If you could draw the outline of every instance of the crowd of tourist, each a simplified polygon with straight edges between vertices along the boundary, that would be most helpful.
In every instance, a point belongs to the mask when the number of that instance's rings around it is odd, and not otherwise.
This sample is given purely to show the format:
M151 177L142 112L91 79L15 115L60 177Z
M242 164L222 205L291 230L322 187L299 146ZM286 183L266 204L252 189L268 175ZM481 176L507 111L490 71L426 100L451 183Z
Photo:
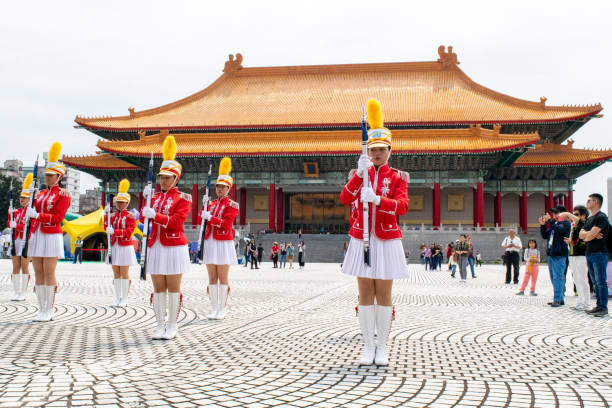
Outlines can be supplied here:
M472 278L476 278L475 265L482 266L482 256L479 251L475 251L470 235L462 234L457 241L448 243L444 249L438 244L432 243L428 246L423 242L420 247L420 256L421 264L425 266L425 270L435 271L436 270L442 270L442 265L445 257L452 278L456 277L457 268L459 270L460 282L465 283L467 280L467 269L469 266Z

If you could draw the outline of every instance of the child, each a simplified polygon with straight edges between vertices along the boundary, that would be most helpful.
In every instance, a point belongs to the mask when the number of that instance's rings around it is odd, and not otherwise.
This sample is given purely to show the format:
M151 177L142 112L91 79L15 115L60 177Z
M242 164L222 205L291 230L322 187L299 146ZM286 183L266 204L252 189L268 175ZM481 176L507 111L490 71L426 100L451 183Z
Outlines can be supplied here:
M524 251L524 257L525 273L523 281L519 292L515 295L524 295L524 291L530 279L531 279L531 296L537 296L537 293L535 291L535 287L538 275L539 264L540 260L540 254L537 248L537 242L533 239L528 240L528 247Z
M458 262L457 264L458 259L458 255L455 252L453 247L453 250L450 257L449 258L449 265L451 272L451 277L454 278L456 273Z

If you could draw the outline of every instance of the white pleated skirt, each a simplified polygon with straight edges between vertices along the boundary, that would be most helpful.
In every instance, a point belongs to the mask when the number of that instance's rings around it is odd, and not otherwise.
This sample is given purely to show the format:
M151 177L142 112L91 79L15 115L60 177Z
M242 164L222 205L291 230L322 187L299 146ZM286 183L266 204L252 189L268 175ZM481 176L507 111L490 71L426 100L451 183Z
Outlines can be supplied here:
M31 236L28 246L28 257L46 257L64 259L64 252L63 233L53 233L51 234L43 233L39 227Z
M342 268L343 273L352 276L365 278L387 280L409 278L409 273L406 263L405 256L401 239L381 240L372 234L370 237L370 266L366 266L364 262L364 249L363 240L358 239L351 237L350 241L344 260Z
M151 248L148 248L147 261L146 269L148 274L155 275L167 275L184 274L189 272L191 268L188 247L187 245L179 246L163 246L158 239Z
M15 252L16 256L20 257L23 246L23 240L19 238L16 238L14 242L15 248Z
M134 248L132 245L128 246L121 246L116 242L111 248L111 264L117 266L127 266L136 265L137 261Z
M233 240L217 240L213 238L211 234L208 239L205 240L204 245L203 262L204 264L223 265L238 265L237 256Z

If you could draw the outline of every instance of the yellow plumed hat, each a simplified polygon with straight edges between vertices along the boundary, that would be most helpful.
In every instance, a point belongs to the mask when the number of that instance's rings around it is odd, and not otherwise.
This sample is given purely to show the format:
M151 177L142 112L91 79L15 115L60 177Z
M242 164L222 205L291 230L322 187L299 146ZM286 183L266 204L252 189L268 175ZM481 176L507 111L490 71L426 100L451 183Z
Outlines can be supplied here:
M33 174L29 172L23 182L22 193L21 191L20 197L29 198L31 194L30 194L29 190L33 181Z
M45 173L48 174L56 174L60 176L60 178L64 176L66 172L66 168L63 164L59 162L59 158L62 149L62 145L58 142L54 142L51 147L48 153L48 160Z
M119 184L119 191L115 199L115 201L117 201L130 202L131 198L130 194L128 192L130 186L130 182L126 179L122 179Z
M382 109L379 101L375 99L370 99L367 104L367 115L370 128L368 132L368 140L367 147L391 147L391 134L390 130L384 127Z
M170 135L165 138L163 145L163 155L164 161L163 161L158 175L172 175L177 177L177 179L181 177L182 168L181 164L174 160L175 158L177 148L175 138Z
M230 189L233 185L233 178L229 174L231 171L231 159L228 157L224 157L221 161L219 167L219 175L217 180L217 184L222 184L227 185Z

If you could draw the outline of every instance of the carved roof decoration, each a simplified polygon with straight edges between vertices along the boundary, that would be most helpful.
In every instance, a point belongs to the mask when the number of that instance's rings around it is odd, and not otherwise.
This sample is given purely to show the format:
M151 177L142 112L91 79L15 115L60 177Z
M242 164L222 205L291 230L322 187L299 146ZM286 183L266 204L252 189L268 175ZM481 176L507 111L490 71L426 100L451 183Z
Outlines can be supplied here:
M360 132L349 130L340 131L311 131L306 133L298 131L283 132L221 133L206 133L174 134L177 144L177 157L218 156L228 155L233 156L251 156L352 155L361 153ZM454 129L399 129L392 132L393 154L433 155L438 154L484 154L520 148L537 143L540 137L537 133L519 134L500 134L500 126L490 129L482 128L479 124L470 128ZM98 140L97 147L106 152L129 156L149 157L150 152L161 152L161 146L168 132L146 136L141 132L139 140L116 141Z
M556 166L563 167L580 166L592 163L601 163L612 160L612 149L578 149L573 147L574 141L569 139L566 145L562 145L546 142L542 144L538 144L533 150L529 150L518 159L513 165L515 167L545 167Z
M204 131L248 129L252 130L313 129L323 129L359 126L361 107L368 98L375 97L381 101L385 114L385 124L389 127L484 124L524 124L556 123L596 116L602 109L601 104L582 106L547 106L545 97L536 102L515 98L492 90L474 82L459 68L457 56L451 47L439 46L437 61L332 65L263 67L244 67L242 54L230 55L225 63L222 75L207 88L183 99L156 108L139 111L130 108L127 116L86 117L76 116L76 123L91 130L117 131L200 130Z

